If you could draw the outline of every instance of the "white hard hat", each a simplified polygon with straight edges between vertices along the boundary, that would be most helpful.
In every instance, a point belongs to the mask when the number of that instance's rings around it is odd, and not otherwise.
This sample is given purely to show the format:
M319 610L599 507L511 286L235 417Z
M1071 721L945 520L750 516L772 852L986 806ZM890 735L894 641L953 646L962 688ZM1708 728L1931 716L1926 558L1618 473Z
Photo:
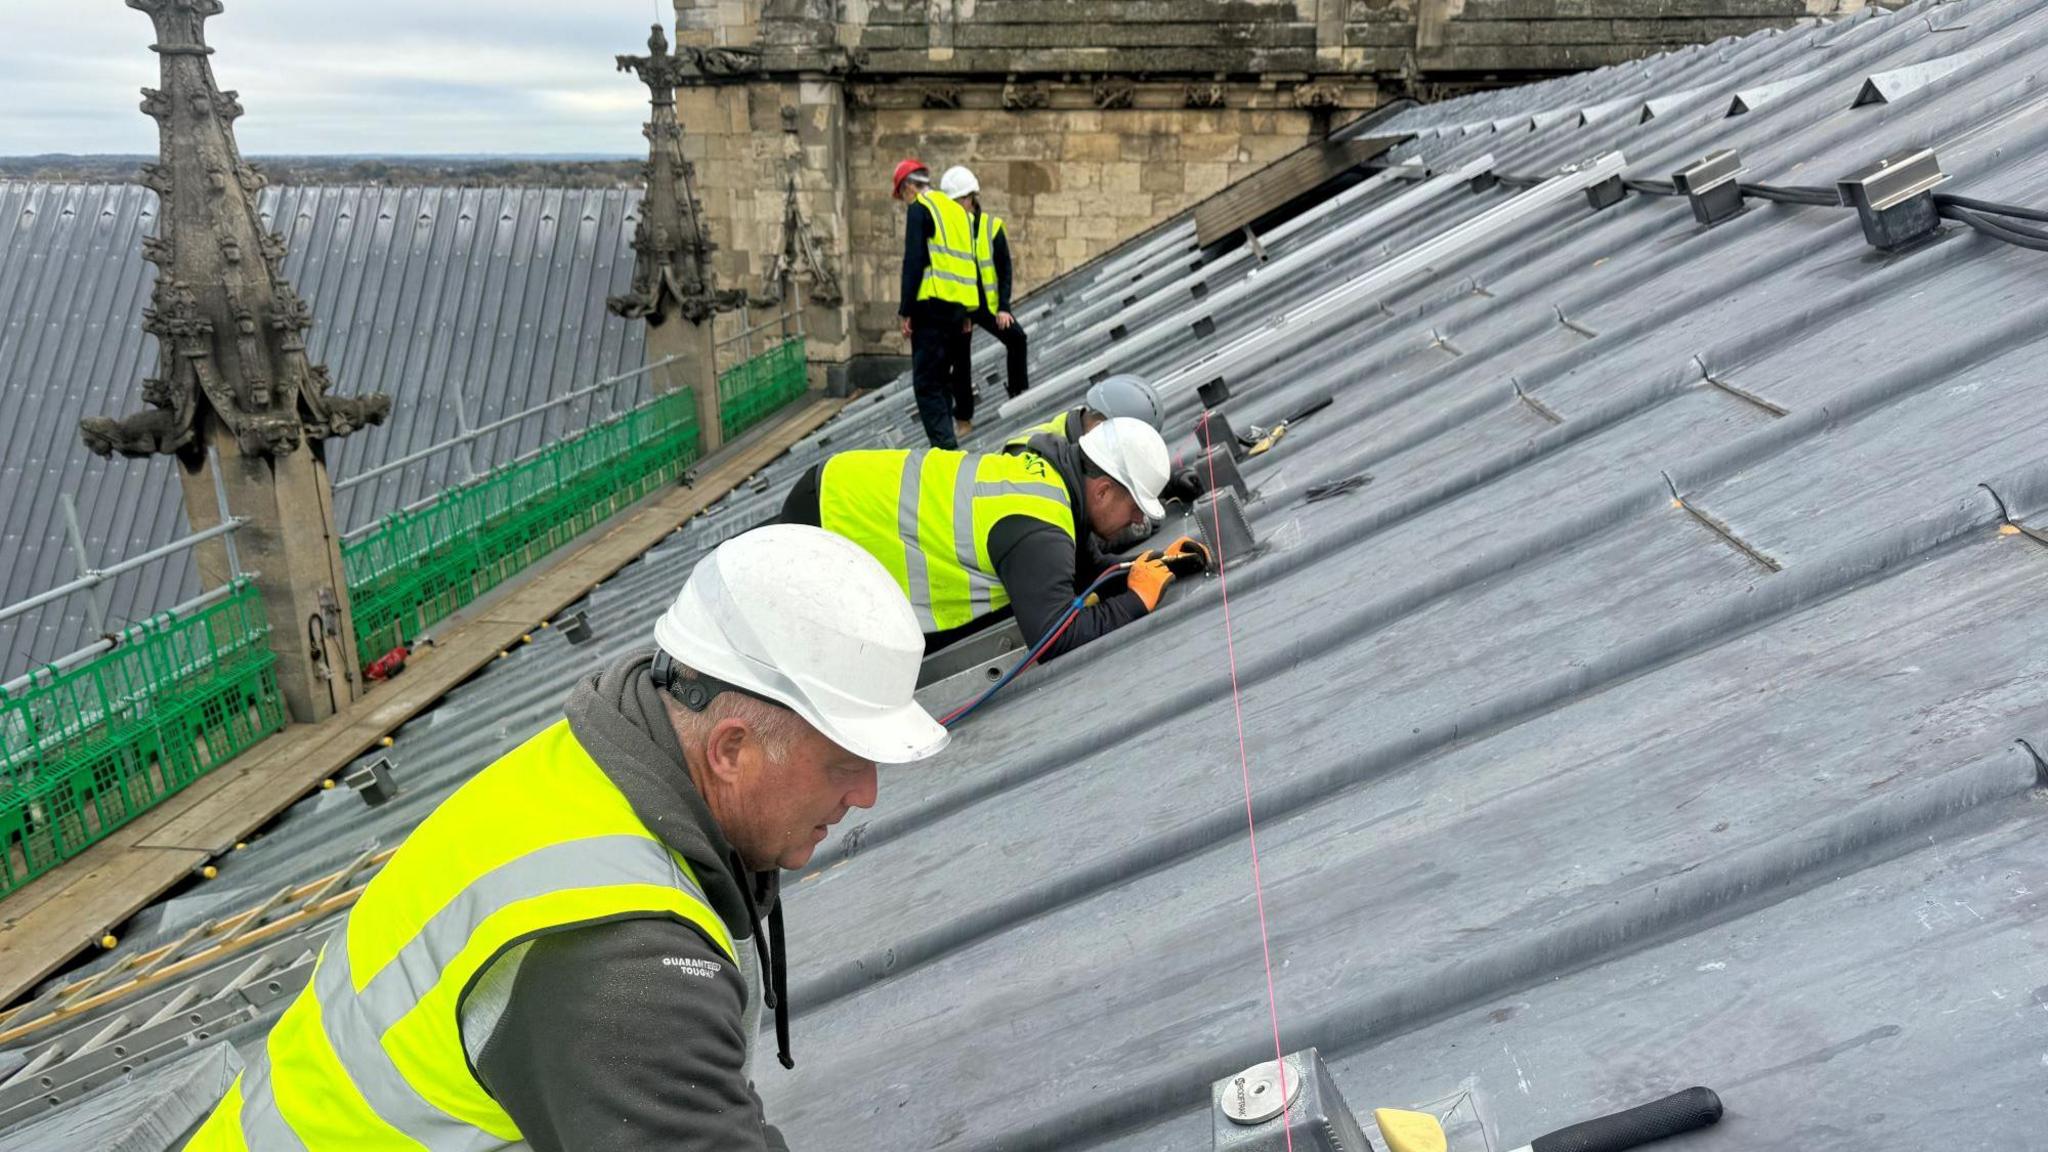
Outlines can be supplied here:
M1140 377L1129 374L1118 374L1106 378L1088 388L1083 401L1087 407L1108 417L1130 417L1143 420L1156 430L1163 428L1163 415L1156 391Z
M970 170L963 166L956 165L946 170L940 178L940 191L950 198L958 199L970 194L978 193L979 189L978 181Z
M787 706L852 755L880 763L903 763L931 757L945 746L950 736L913 698L925 646L918 624L901 590L874 557L842 536L809 526L771 524L730 539L701 560L655 630L656 642L674 661L698 673Z
M1111 417L1081 437L1079 446L1087 459L1130 492L1148 517L1159 518L1165 513L1158 495L1169 479L1170 462L1167 446L1158 431L1144 421L1128 417Z

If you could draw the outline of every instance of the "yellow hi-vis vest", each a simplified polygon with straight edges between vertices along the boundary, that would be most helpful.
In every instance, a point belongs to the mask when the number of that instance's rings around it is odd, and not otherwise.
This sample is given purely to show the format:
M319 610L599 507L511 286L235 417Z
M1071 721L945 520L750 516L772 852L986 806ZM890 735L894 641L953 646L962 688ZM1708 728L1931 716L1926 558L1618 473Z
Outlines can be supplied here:
M984 455L932 448L928 450L866 450L837 453L826 462L819 485L820 525L859 544L882 564L905 594L926 634L956 628L1006 606L1011 601L989 558L988 535L997 521L1020 514L1054 525L1071 538L1076 528L1066 483L1044 459L1034 454Z
M187 1152L334 1152L376 1149L475 1150L525 1146L521 1132L472 1072L459 1029L459 999L489 964L516 944L553 932L624 918L666 918L693 925L737 964L733 938L707 901L689 865L659 841L561 720L485 769L441 804L404 842L322 949L311 981L279 1019L264 1044L187 1147Z
M1003 231L1003 220L984 211L974 218L974 254L986 310L992 315L1002 311L999 293L999 282L994 264L993 241Z
M1031 438L1041 434L1049 434L1057 436L1066 436L1072 409L1062 411L1046 422L1026 428L1005 442L1005 448L1020 447L1027 446Z
M958 304L971 311L976 308L979 297L970 221L965 211L956 201L936 191L925 191L915 201L925 206L933 220L933 232L927 243L928 260L918 292L917 300L938 299Z

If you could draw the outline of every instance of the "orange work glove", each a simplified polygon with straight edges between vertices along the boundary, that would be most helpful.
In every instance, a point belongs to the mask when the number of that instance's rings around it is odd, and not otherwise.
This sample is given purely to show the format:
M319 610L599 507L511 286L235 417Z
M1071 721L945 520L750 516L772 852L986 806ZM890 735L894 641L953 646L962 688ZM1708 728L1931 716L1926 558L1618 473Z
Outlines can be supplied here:
M1201 542L1191 537L1182 536L1172 542L1165 551L1165 558L1175 572L1206 571L1211 567L1212 559L1209 549Z
M1175 575L1158 552L1146 551L1133 560L1127 576L1127 585L1143 602L1148 613L1156 608L1166 586L1175 579Z

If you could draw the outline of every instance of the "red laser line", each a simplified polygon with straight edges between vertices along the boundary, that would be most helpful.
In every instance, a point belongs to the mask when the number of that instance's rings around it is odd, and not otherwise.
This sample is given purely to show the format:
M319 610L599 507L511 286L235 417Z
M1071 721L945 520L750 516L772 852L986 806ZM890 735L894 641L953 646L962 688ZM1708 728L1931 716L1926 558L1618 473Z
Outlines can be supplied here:
M1277 1002L1253 811L1253 797L1244 732L1238 674L1236 666L1224 560L1220 499L1212 500L1212 514L1215 526L1213 538L1231 681L1232 698L1240 760L1255 897L1258 914L1269 1008L1279 1079L1283 1131L1287 1152L1293 1152L1291 1127L1286 1120L1288 1093L1287 1074L1277 1012ZM1209 492L1216 492L1215 461L1208 417L1205 411L1201 423L1209 474Z

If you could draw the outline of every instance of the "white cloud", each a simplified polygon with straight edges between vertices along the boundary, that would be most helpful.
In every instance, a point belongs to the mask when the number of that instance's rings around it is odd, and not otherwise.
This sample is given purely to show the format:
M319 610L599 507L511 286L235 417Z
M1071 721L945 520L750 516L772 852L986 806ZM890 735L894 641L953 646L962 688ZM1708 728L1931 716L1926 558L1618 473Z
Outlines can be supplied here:
M248 113L236 126L246 153L604 153L635 156L645 147L639 131L645 92L633 77L614 71L613 55L640 51L663 0L349 0L337 5L302 0L227 0L226 10L207 24L217 81L240 94ZM138 87L157 83L150 19L116 0L0 0L0 154L155 152L156 127L137 110Z

